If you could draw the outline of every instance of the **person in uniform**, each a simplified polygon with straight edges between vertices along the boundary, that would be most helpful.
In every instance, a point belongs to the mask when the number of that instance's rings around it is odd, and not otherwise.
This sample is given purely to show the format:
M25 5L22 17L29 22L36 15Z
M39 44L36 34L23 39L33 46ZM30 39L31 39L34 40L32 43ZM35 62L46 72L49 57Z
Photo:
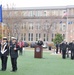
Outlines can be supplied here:
M58 54L59 45L60 44L56 43L56 54Z
M9 53L9 47L7 41L7 37L3 37L2 41L0 45L0 53L2 66L1 71L5 71L7 68L7 61Z
M74 57L74 39L71 44L71 58L73 61Z
M59 45L59 50L60 48L59 52L61 53L61 50L62 46L61 48L62 43L62 41Z
M41 38L38 40L38 41L37 45L42 46L43 44L43 42Z
M66 41L63 41L61 45L62 54L62 58L65 59L66 57L66 55L67 45Z
M12 39L12 43L10 45L10 54L11 60L12 68L11 72L13 72L17 71L17 63L18 53L19 47L16 41L17 39L15 37Z

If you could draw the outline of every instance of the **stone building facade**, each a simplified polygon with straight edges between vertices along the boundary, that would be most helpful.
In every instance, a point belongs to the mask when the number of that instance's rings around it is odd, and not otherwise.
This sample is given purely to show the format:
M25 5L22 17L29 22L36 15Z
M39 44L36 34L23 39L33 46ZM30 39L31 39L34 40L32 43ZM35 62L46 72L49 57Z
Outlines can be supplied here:
M9 37L14 36L18 38L20 40L27 41L29 42L36 41L40 38L42 38L43 41L50 42L54 39L56 34L58 33L62 34L62 36L68 41L72 41L70 40L74 39L74 6L58 6L54 7L55 6L51 7L30 7L30 8L28 7L24 8L26 7L22 8L9 8L3 9L3 23L4 23L8 24L6 25L9 26L10 30L10 33L8 35Z

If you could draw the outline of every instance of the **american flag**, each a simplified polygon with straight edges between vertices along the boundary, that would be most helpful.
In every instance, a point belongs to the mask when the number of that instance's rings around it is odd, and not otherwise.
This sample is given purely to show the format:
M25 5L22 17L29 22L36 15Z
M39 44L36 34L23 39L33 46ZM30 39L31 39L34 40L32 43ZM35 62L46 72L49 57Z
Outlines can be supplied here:
M63 14L63 18L66 18L68 16L68 12L66 11L64 11Z

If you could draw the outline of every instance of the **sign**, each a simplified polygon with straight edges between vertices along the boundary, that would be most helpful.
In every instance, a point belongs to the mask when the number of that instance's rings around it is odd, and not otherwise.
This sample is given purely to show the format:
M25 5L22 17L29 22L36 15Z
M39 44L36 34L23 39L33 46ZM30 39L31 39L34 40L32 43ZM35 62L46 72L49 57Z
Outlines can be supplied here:
M40 48L38 46L36 49L36 52L40 52Z

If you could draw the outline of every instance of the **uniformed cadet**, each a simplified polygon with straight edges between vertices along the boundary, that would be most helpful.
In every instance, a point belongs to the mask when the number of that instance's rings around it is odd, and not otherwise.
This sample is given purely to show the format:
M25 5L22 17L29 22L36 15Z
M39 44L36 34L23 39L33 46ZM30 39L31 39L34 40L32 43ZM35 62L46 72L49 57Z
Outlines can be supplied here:
M19 47L16 41L17 39L15 37L12 39L12 43L10 45L10 54L11 60L12 68L11 72L13 72L17 71L17 63L18 53Z
M9 47L7 41L7 37L3 37L2 41L0 45L0 50L1 62L2 66L1 71L5 71L7 67L7 61L9 53Z

